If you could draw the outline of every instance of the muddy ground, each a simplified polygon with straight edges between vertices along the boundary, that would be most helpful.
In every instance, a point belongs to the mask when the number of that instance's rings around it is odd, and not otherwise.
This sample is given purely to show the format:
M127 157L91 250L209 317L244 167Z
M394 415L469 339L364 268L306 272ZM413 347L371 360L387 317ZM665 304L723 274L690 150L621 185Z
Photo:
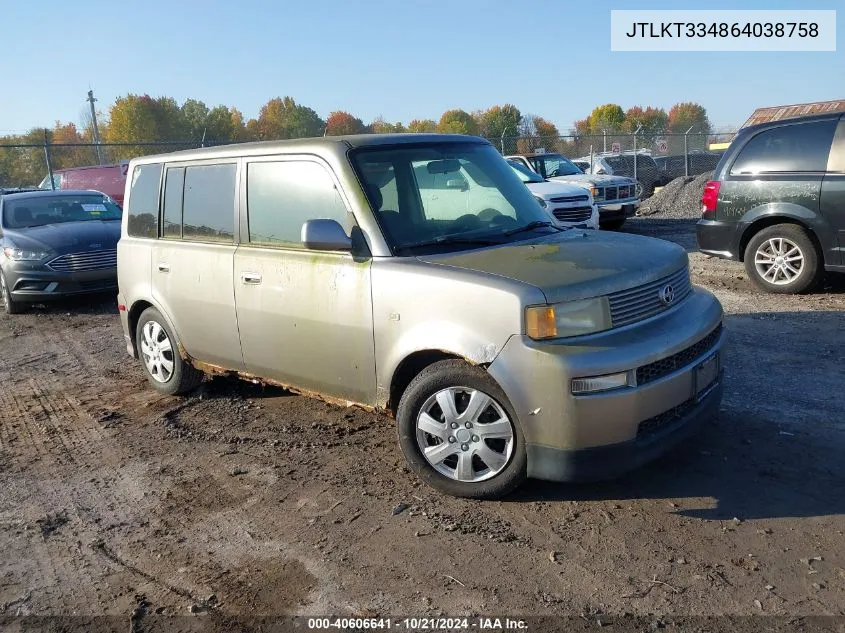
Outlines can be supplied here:
M390 418L226 379L214 379L189 398L162 397L147 386L139 367L126 356L114 302L109 298L68 303L0 319L0 615L114 615L120 630L137 630L144 617L178 615L212 622L254 614L415 615L582 615L588 618L665 615L845 615L845 317L845 279L830 279L823 290L804 298L764 295L752 288L741 265L690 253L694 281L714 291L728 312L727 387L722 413L711 427L680 450L616 482L594 485L566 485L532 482L502 502L476 502L445 497L419 484L404 466ZM626 229L676 240L694 252L691 222L636 219ZM394 515L398 503L409 507Z

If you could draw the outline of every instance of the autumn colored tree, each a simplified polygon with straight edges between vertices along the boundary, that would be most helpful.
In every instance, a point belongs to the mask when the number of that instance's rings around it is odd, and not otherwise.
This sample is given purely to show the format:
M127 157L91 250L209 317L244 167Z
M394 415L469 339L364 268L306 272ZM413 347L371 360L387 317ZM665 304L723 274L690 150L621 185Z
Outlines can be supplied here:
M365 129L363 122L358 118L344 111L333 111L326 120L326 135L333 136L364 133Z
M385 121L383 117L377 117L368 127L370 132L376 134L401 133L406 132L406 128L401 122L391 123Z
M436 131L437 124L434 120L428 119L414 119L407 125L407 131L411 133L432 133Z
M672 106L668 114L668 127L671 132L676 133L684 133L692 126L695 133L709 133L711 129L711 125L704 107L699 104L692 102L682 102Z
M152 141L172 141L185 140L187 133L182 111L172 98L164 97L154 99L147 95L129 95L118 98L109 110L109 122L103 133L105 142L120 143L148 143ZM120 150L121 158L129 158L161 151L160 147L149 145L124 146Z
M318 136L322 134L326 123L310 108L297 104L293 98L287 96L283 98L277 97L269 100L261 109L256 123L252 128L258 140L271 140L297 138Z
M90 146L60 146L66 144L80 144L86 142L74 123L70 122L62 124L58 120L49 136L50 142L55 147L51 147L51 164L54 169L60 169L68 167L94 165L98 164L98 157L95 148Z
M490 140L497 142L504 136L515 136L519 135L520 124L522 120L522 116L519 110L516 106L509 104L501 106L497 105L479 113L477 117L479 123L481 135Z
M246 124L242 113L236 108L232 107L228 109L231 122L231 132L230 137L233 142L242 142L250 140L247 130Z
M443 113L436 127L436 131L440 133L446 133L476 135L479 134L480 130L477 122L469 113L461 109L452 109Z
M668 118L666 112L661 108L634 106L625 111L625 117L622 129L627 132L632 132L636 130L641 126L640 133L646 136L656 136L664 132L667 127Z
M620 130L625 118L625 114L621 106L614 104L604 104L593 109L587 119L589 130L591 134L599 134L606 130L608 132Z
M541 147L551 151L556 148L559 141L560 133L557 127L549 121L539 116L533 115L527 115L523 117L520 126L520 137L517 141L517 149L518 153L528 153Z

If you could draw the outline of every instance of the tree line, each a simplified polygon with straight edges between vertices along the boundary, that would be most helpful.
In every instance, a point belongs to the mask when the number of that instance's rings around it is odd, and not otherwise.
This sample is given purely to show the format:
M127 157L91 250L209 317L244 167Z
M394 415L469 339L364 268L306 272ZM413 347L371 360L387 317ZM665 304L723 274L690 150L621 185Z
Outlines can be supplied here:
M100 138L103 143L129 144L118 147L102 148L107 162L175 149L181 144L201 145L366 133L409 133L432 132L479 135L491 140L498 148L503 139L509 139L508 150L529 151L537 147L577 154L592 135L630 133L639 128L643 138L669 132L683 133L691 126L699 133L709 133L710 126L705 109L696 103L678 103L667 112L660 108L635 106L625 110L615 103L598 106L584 119L578 121L563 135L554 123L538 115L522 113L514 104L497 105L471 113L459 108L447 110L437 119L415 119L406 124L386 121L382 116L368 123L348 112L335 110L324 119L314 110L288 96L272 98L260 108L257 117L248 119L235 107L220 105L212 107L197 99L188 99L180 105L174 98L130 94L116 99L105 112L98 114ZM0 186L37 184L47 171L42 148L0 147ZM52 129L35 128L24 134L0 137L0 145L42 145L46 138L52 145L93 143L93 122L87 117L80 125L57 121ZM99 158L94 147L50 147L53 169L98 164Z

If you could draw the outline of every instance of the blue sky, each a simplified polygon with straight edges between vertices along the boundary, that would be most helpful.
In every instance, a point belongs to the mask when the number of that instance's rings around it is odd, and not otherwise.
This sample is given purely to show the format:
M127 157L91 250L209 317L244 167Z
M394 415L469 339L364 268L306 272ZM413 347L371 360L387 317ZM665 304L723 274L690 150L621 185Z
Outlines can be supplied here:
M92 86L103 110L118 96L133 93L200 99L210 105L235 105L249 119L269 97L290 95L325 118L331 110L346 109L367 122L380 115L391 121L438 117L445 110L457 106L469 111L509 102L553 121L564 131L596 105L608 102L668 108L678 100L703 103L715 125L742 123L756 106L845 98L845 10L838 13L836 53L611 53L609 42L610 9L704 8L709 9L795 9L796 2L710 0L706 3L582 0L527 3L503 0L435 2L326 0L311 2L240 0L231 3L210 0L74 1L3 2L3 51L0 72L5 88L0 104L0 134L53 124L57 120L79 122L88 88ZM817 0L804 8L843 9L842 0Z

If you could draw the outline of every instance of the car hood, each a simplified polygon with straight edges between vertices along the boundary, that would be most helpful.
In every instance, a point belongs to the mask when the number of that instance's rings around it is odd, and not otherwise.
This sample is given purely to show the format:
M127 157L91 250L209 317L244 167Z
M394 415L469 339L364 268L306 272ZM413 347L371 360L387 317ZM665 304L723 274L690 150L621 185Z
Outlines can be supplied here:
M572 175L551 177L549 180L556 182L562 182L578 184L587 187L592 184L599 186L632 184L634 181L630 178L605 174L596 175L588 174L576 174Z
M560 196L566 196L585 195L587 192L584 185L578 185L556 181L554 182L547 181L536 183L525 183L533 195L548 199Z
M526 241L494 247L454 253L419 256L419 260L432 264L461 268L508 278L533 286L541 290L549 303L601 296L655 281L688 266L687 254L680 246L664 240L620 233L573 230Z
M4 241L20 248L34 250L45 250L58 254L115 249L120 236L121 220L89 220L78 222L70 222L19 229L5 229L4 234Z

